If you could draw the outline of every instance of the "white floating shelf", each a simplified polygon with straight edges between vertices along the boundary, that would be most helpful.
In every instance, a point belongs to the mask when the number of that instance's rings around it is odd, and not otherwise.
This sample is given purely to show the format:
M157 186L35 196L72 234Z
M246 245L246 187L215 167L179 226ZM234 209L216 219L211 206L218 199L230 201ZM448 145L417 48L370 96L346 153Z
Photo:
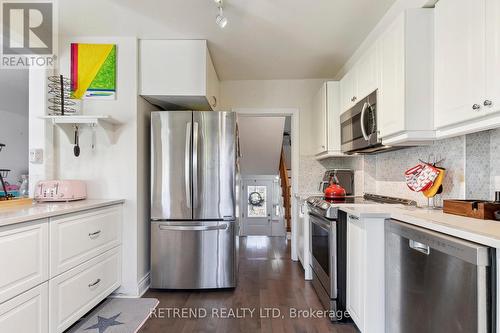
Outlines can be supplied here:
M92 128L94 128L98 126L104 129L111 143L115 143L117 138L115 136L115 132L117 128L121 123L109 116L103 115L67 115L63 116L57 115L51 116L43 116L39 118L49 121L54 125L60 128L67 136L69 141L73 140L74 126L78 126L79 128L83 125L87 125Z
M90 125L102 123L108 123L112 125L118 124L118 122L109 116L99 115L68 115L66 116L45 116L41 117L42 119L51 120L53 124L88 124Z

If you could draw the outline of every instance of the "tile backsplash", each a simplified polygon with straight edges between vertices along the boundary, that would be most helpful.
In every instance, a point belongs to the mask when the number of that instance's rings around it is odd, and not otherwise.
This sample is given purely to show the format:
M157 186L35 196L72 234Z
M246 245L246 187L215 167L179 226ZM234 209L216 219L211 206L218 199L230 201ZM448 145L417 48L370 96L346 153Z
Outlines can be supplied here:
M418 163L419 159L432 161L444 159L440 166L446 168L446 174L443 186L443 192L437 199L439 204L442 199L455 198L480 199L489 200L494 199L494 182L495 176L500 176L500 165L498 158L500 151L500 129L499 129L436 141L432 145L413 147L372 155L342 158L332 158L320 161L316 161L313 156L302 156L300 160L300 172L299 191L304 193L317 191L318 184L325 170L333 168L350 168L355 170L357 195L367 192L400 197L416 200L420 205L427 205L427 199L420 193L413 192L407 188L404 178L404 172Z

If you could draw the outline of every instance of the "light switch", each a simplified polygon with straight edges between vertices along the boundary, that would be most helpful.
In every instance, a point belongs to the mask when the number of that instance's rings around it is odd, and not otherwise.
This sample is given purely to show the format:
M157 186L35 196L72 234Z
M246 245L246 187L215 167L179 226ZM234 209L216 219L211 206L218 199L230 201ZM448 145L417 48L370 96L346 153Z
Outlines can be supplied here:
M42 164L43 162L43 149L30 149L29 154L29 162L33 164Z

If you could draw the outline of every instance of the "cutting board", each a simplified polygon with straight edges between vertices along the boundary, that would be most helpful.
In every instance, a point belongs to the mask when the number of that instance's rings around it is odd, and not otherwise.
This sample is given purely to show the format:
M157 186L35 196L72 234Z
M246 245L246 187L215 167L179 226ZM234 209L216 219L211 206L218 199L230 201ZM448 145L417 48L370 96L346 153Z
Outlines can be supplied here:
M19 199L5 200L0 200L0 209L19 207L25 206L34 204L33 203L33 199L31 198L17 198Z
M495 220L495 211L500 211L500 203L488 201L476 200L444 200L443 211L445 213L480 219Z

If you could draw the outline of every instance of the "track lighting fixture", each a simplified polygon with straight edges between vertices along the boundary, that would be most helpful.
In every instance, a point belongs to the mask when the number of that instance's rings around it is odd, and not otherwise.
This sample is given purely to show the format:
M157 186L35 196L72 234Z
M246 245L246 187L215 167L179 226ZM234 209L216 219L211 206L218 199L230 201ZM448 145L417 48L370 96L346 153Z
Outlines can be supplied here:
M217 16L216 17L216 23L221 29L223 28L227 25L228 21L228 19L224 16L223 11L223 0L214 0L218 8L219 12Z

